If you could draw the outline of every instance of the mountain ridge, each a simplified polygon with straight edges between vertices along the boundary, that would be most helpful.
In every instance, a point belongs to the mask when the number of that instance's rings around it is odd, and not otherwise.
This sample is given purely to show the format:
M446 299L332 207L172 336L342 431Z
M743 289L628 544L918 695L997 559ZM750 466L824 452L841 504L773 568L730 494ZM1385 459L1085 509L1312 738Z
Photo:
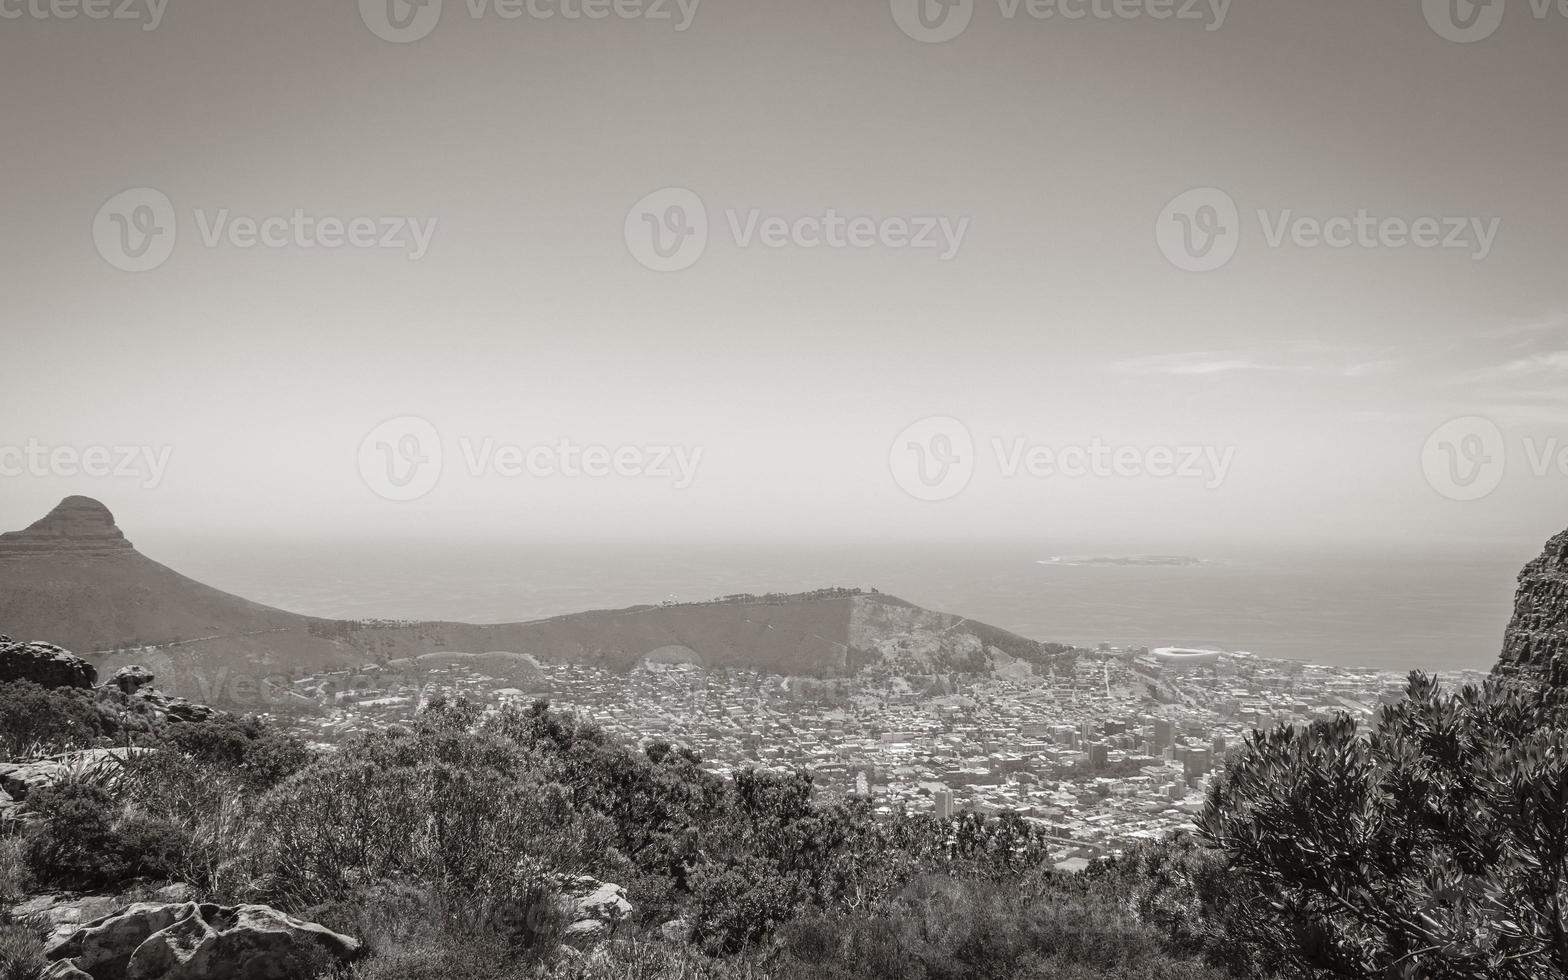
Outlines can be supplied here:
M504 651L625 671L655 654L718 668L735 667L787 675L830 677L852 674L874 663L921 673L988 671L1022 660L1041 664L1063 649L953 614L932 611L875 591L828 589L790 595L735 595L700 603L647 605L588 611L529 621L483 624L443 621L349 621L306 616L253 602L197 582L139 553L120 530L108 508L92 498L71 496L26 530L0 536L0 631L22 639L49 639L93 661L102 672L152 660L155 672L177 687L219 704L246 701L260 682L282 683L310 673L444 652L477 654Z

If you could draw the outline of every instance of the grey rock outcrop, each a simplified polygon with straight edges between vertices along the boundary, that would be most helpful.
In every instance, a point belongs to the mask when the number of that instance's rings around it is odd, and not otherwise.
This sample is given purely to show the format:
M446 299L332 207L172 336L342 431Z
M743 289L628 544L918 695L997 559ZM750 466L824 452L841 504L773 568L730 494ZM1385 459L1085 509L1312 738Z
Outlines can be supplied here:
M129 665L120 668L112 675L106 685L117 687L124 693L129 695L150 684L155 680L155 674L148 668L141 665Z
M261 905L223 906L192 902L181 904L137 903L85 924L67 936L50 943L44 954L52 964L44 976L53 980L80 980L81 975L96 980L228 980L232 978L286 978L299 974L310 975L322 966L351 963L361 952L359 941Z
M1512 619L1506 631L1502 656L1493 673L1520 677L1561 687L1568 684L1568 531L1551 539L1542 555L1527 565L1520 574Z
M150 706L157 717L163 720L175 722L195 722L204 721L226 713L206 705L190 701L184 698L170 696L144 688L135 692L134 697Z
M620 923L631 917L633 908L620 885L600 881L589 876L562 876L556 880L560 908L570 922L565 932L569 938L592 939L608 936Z
M27 680L49 688L64 687L91 688L96 681L97 671L93 665L62 648L46 642L15 642L6 637L0 639L0 683Z

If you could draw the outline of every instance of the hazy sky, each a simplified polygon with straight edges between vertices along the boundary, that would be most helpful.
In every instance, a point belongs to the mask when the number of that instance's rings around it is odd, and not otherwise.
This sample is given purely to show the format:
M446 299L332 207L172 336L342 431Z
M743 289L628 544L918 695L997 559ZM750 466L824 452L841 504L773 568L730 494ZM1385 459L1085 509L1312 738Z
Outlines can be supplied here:
M125 7L143 20L57 19L44 0L0 0L3 354L0 527L25 525L67 492L99 496L138 542L165 534L496 535L527 538L1110 537L1132 540L1538 539L1568 524L1568 477L1549 457L1568 436L1568 16L1511 0L1494 34L1473 44L1444 39L1419 1L1303 0L1192 6L1196 18L1100 17L1078 0L1050 8L977 0L961 35L930 44L900 29L887 0L660 3L670 19L574 17L583 0L538 0L518 18L448 0L428 37L394 44L367 27L387 10L346 0L168 0L153 31L147 0ZM1166 206L1197 187L1223 190L1238 214L1190 209L1195 235L1219 227L1221 267L1197 273L1161 248L1186 226ZM700 221L663 188L685 188L706 208L707 248L689 268L667 272L638 233ZM116 235L127 257L162 228L163 214L110 200L135 187L165 194L178 232L166 260L141 273L115 267ZM416 501L388 501L378 473L426 458L431 430L441 444L440 480ZM973 473L966 486L907 492L910 442ZM655 475L545 475L566 440ZM334 235L304 220L373 218L377 247L323 247ZM59 449L105 448L128 475L79 475ZM1296 219L1356 218L1363 227L1329 248ZM1445 247L1420 248L1382 219L1434 219ZM1060 464L1096 447L1123 454L1115 469L1063 475ZM829 213L862 223L861 245L804 247L835 234ZM278 247L246 246L246 219L272 218ZM1051 451L1057 469L1005 471L1033 448ZM950 422L901 430L931 416L957 419L974 445L952 445ZM936 247L908 247L891 218L908 222ZM386 419L425 419L430 429L394 428L362 442ZM769 219L785 219L784 247L767 246ZM1164 11L1159 0L1122 1L1123 13ZM393 0L393 17L432 14Z

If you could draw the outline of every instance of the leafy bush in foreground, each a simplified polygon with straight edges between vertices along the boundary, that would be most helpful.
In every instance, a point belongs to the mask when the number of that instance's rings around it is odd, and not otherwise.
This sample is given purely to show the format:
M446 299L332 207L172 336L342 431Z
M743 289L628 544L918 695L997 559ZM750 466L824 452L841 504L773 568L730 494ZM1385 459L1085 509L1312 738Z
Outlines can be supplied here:
M30 752L50 753L93 745L120 728L114 708L94 692L73 688L46 688L30 681L0 682L0 759L17 758Z
M22 837L21 852L28 874L39 884L69 890L113 889L136 878L168 878L184 845L175 826L121 805L107 786L81 780L38 790L28 798L29 808L38 820Z
M1370 734L1346 716L1298 730L1285 726L1254 734L1213 789L1199 828L1209 841L1225 850L1247 889L1236 896L1246 910L1229 921L1228 939L1296 976L1310 978L1537 978L1568 974L1568 711L1559 698L1499 680L1447 694L1432 678L1413 673L1406 699L1382 709Z

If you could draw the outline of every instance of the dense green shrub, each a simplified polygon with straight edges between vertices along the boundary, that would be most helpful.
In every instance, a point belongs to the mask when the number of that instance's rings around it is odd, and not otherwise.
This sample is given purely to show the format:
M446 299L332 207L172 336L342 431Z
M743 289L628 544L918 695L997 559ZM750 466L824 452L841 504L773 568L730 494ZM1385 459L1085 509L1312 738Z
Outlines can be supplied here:
M625 864L614 849L614 822L599 811L574 805L574 788L551 779L553 773L513 740L486 732L464 732L443 710L413 731L376 733L355 740L279 784L255 802L238 870L251 881L256 897L295 906L332 900L366 883L401 880L429 881L447 891L487 898L513 891L522 858L531 857L553 867L607 873Z
M29 876L41 885L71 890L98 890L114 888L140 878L163 879L171 875L187 845L178 827L168 822L123 806L107 786L87 781L72 781L34 791L27 800L29 809L38 819L22 836L22 857Z
M91 691L73 688L46 688L29 681L0 682L0 758L16 758L30 752L50 753L97 744L99 740L119 730L115 708Z
M40 883L68 889L90 889L119 883L125 875L112 825L117 804L107 788L87 783L71 783L57 787L36 790L28 800L29 810L38 817L38 822L23 837L23 857L30 875Z
M1210 842L1224 849L1241 884L1235 897L1245 911L1227 918L1226 938L1296 976L1312 978L1531 978L1568 975L1568 934L1563 911L1568 900L1568 711L1560 699L1500 681L1447 693L1431 678L1413 673L1406 699L1382 709L1370 733L1345 716L1299 729L1283 726L1251 736L1213 789L1199 828Z
M233 772L250 788L259 790L269 788L288 776L304 768L311 760L311 753L302 741L255 718L220 715L207 721L168 724L161 732L163 743L200 764Z

